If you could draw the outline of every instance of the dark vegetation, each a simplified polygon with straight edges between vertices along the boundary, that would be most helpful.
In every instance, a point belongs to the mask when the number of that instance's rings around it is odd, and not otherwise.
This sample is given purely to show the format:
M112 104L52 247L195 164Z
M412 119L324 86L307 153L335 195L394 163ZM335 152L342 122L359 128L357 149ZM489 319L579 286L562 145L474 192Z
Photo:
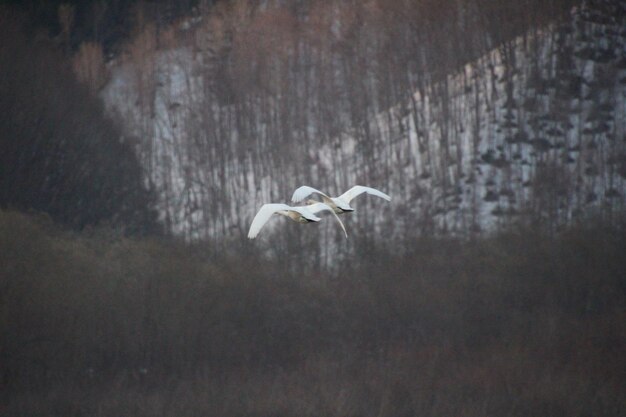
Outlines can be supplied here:
M50 36L69 43L74 50L83 42L97 42L102 44L107 51L114 53L119 52L119 47L137 28L139 15L161 27L165 27L178 18L185 17L197 12L201 8L208 9L218 3L231 4L242 3L241 1L197 0L117 0L113 1L95 0L2 0L1 4L10 6L25 13L35 28L41 28ZM484 28L493 29L488 35L496 45L518 34L532 24L539 24L548 22L556 16L563 14L569 6L575 4L576 0L530 0L523 3L510 0L500 2L496 5L492 2L483 0L469 1L464 8L459 8L454 1L410 0L391 0L385 5L392 17L402 19L402 10L407 6L414 10L415 16L424 15L424 10L431 10L425 18L432 23L433 27L444 25L454 25L460 13L472 14L475 7L482 15L481 22L475 22ZM282 7L300 16L305 16L309 8L316 6L317 1L285 1L267 2L253 0L248 2L254 10L266 7ZM62 39L64 28L59 18L62 8L71 11L71 21L68 39ZM347 1L345 5L359 10L361 2L353 2ZM457 41L474 29L468 26L464 33L458 33ZM467 48L459 47L456 52L462 54L468 52ZM494 26L502 27L503 31L493 32ZM500 22L504 17L507 21L507 26L502 26ZM445 26L439 29L445 31Z
M118 52L120 44L130 35L138 23L137 19L138 11L147 18L161 25L166 25L182 15L187 14L198 4L198 0L116 0L112 1L98 0L2 0L0 4L4 4L24 13L32 24L31 28L44 31L49 36L63 42L67 42L70 49L76 50L80 43L88 41L101 43L105 50L112 54ZM59 18L60 10L65 8L66 13L70 13L69 30L65 35L63 25ZM211 4L212 0L207 0L206 4Z
M372 246L334 274L308 270L298 275L286 273L278 265L259 259L254 253L223 255L220 261L207 261L211 248L200 245L192 247L170 241L113 238L103 229L79 234L60 231L44 218L3 211L0 215L0 402L3 415L38 416L195 416L413 416L584 416L620 416L626 412L624 395L626 286L625 225L605 227L600 223L574 226L554 237L531 230L516 230L470 242L456 239L414 239L406 256L394 256L390 248Z
M43 38L38 41L24 34L25 23L22 15L3 9L0 19L0 207L47 212L56 222L79 229L105 222L133 233L157 230L156 212L151 209L153 196L144 183L144 175L129 139L124 137L120 127L106 117L103 104L75 79L71 67L52 44Z

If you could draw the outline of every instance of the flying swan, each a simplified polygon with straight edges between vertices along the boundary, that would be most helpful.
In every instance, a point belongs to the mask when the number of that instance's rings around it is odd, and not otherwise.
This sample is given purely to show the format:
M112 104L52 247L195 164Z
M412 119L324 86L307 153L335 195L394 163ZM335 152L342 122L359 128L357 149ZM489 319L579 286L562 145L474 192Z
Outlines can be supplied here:
M302 186L295 190L292 197L292 202L299 202L303 201L312 194L320 194L324 203L332 208L337 215L345 212L350 212L355 210L349 204L351 200L363 193L365 193L382 198L387 201L391 201L391 197L388 195L380 191L370 187L356 185L338 197L331 197L324 193L310 186ZM307 200L310 202L315 202L315 200Z
M296 222L300 223L319 222L321 219L314 214L323 211L331 211L339 223L347 239L347 233L344 225L330 206L324 203L317 203L306 206L290 206L286 204L266 204L262 206L253 219L248 235L248 239L253 239L258 235L260 231L273 215L277 214L285 216Z

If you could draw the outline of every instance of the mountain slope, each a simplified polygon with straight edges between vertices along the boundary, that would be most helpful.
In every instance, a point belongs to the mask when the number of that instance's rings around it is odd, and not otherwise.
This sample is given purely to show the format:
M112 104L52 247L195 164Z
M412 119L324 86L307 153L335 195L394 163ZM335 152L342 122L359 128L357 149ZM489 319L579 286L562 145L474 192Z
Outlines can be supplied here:
M374 202L358 201L362 208L350 218L348 227L381 237L450 232L465 234L488 230L520 220L537 222L551 228L591 214L607 216L624 209L626 182L626 43L625 18L626 2L589 2L573 10L568 20L534 30L503 45L437 83L420 82L410 99L374 116L356 115L363 123L337 123L341 118L328 113L334 110L311 98L322 93L308 89L306 74L290 73L279 67L273 80L221 79L217 31L208 19L196 18L169 35L173 46L158 48L151 36L136 39L128 59L114 69L113 79L103 94L111 110L123 117L129 134L138 137L139 152L155 183L161 190L161 213L169 229L191 238L242 238L257 208L264 202L286 202L297 184L310 184L336 194L356 183L378 187L395 197L390 208L374 214ZM228 95L223 91L240 91L219 81L267 88L265 94L250 90L245 97ZM292 50L286 60L296 66L314 65L315 51L296 55ZM344 94L343 84L330 72L324 95ZM282 77L300 88L289 95L279 88ZM285 228L291 239L307 239ZM322 233L335 233L330 224L321 227Z
M471 228L488 228L504 221L503 217L529 215L535 220L548 222L555 226L592 211L613 211L623 209L626 186L626 55L623 4L606 4L606 9L584 8L572 10L572 20L531 33L499 48L476 62L469 64L440 84L428 86L414 94L409 101L380 115L370 123L369 129L381 138L374 153L383 163L375 163L383 177L391 178L397 194L406 196L406 211L415 214L408 218L435 219L434 224L420 223L424 227L439 227L461 231ZM345 140L357 140L348 135Z

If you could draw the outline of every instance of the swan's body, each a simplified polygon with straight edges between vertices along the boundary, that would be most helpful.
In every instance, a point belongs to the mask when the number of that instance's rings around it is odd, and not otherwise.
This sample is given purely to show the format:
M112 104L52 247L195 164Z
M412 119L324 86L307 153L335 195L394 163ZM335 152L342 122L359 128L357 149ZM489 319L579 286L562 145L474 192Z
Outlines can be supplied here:
M341 214L347 212L355 211L349 204L351 200L363 193L365 193L385 199L387 201L391 201L391 197L380 191L370 187L356 185L338 197L331 197L317 189L307 186L302 186L296 189L292 197L292 202L298 202L303 201L312 194L318 194L321 196L324 203L332 208L336 214ZM306 200L310 203L316 203L316 200Z
M277 214L285 216L296 222L301 223L319 222L321 219L314 214L321 211L329 211L335 213L333 208L323 203L319 203L306 206L295 207L284 204L266 204L262 206L253 219L248 235L248 239L253 239L258 235L260 231L273 215ZM340 219L335 215L346 236L347 234L344 226Z
M313 214L311 211L305 208L298 207L294 207L284 204L265 204L260 209L255 216L252 222L248 235L248 239L254 239L266 223L268 222L272 215L279 214L287 217L294 221L300 223L319 222L321 219Z
M348 237L347 232L343 223L339 218L333 208L327 204L318 202L317 202L301 207L307 209L313 213L317 213L321 211L327 211L331 212L336 219L343 231L346 238Z

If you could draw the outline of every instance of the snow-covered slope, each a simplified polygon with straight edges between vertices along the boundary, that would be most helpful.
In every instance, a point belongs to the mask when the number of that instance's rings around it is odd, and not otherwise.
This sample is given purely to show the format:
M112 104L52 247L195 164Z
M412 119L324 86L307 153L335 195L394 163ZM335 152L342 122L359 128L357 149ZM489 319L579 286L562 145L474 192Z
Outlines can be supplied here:
M382 176L391 179L394 195L406 196L397 203L404 206L409 218L435 219L436 227L458 231L494 227L506 217L532 213L558 225L586 212L623 208L626 189L626 28L615 17L624 13L609 14L612 8L601 10L573 9L571 22L546 28L505 45L450 76L443 82L415 93L408 102L399 105L372 121L370 128L378 138L374 154L381 163L375 163ZM354 153L347 151L345 165L359 167L349 161Z
M374 185L395 197L388 211L367 210L379 201L359 202L364 208L353 215L347 228L365 224L382 236L439 232L467 233L492 229L523 215L555 227L580 216L623 209L626 201L626 47L625 2L603 2L601 7L573 9L570 21L534 31L494 50L438 83L421 86L409 99L378 115L359 129L352 129L323 142L310 140L320 130L306 121L292 137L304 139L290 145L291 159L277 152L285 144L271 142L271 123L260 116L252 122L237 120L237 107L231 103L221 104L208 98L216 90L209 75L213 51L191 46L156 51L140 61L129 60L113 69L112 80L103 93L109 108L123 118L129 135L137 137L141 154L152 181L161 192L160 209L170 229L189 237L221 239L228 236L243 236L257 208L264 202L287 202L293 187L303 182L320 187L329 186L328 173L338 171L339 181L329 193L338 193L351 184ZM264 104L280 107L280 97L265 100Z

